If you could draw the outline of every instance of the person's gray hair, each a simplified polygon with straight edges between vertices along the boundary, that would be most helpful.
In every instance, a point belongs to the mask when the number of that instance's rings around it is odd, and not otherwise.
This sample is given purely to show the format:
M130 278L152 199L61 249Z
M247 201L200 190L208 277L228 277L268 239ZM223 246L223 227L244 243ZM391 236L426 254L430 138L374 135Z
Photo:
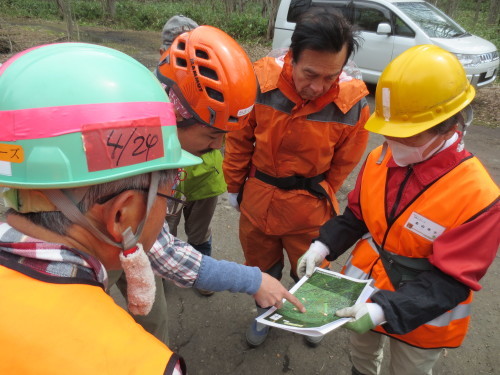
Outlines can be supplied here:
M106 183L90 186L77 206L82 213L86 212L100 200L106 197L110 198L122 192L129 190L144 190L146 193L150 183L150 173L146 173ZM60 211L44 212L20 213L10 208L6 213L22 216L34 224L45 228L60 235L66 235L69 228L73 223L63 215ZM160 173L159 187L173 183L177 173L177 169L161 170ZM70 193L74 189L60 189Z

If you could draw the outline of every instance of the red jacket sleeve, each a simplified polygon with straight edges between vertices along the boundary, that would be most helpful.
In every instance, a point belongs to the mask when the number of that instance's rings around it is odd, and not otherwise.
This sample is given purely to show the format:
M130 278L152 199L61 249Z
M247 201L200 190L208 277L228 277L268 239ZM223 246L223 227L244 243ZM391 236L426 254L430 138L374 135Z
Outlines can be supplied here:
M498 199L492 206L467 222L444 233L435 240L433 246L433 253L429 259L432 264L443 272L447 274L476 291L481 289L479 282L486 272L488 268L494 260L500 244L500 204Z

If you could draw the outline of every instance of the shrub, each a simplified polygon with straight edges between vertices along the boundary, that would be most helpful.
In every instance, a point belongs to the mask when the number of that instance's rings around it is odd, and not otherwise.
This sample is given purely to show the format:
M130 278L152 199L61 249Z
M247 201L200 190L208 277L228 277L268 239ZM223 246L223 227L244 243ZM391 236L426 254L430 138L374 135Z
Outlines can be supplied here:
M193 19L200 24L206 24L221 28L237 39L248 42L262 41L265 39L268 20L261 15L261 2L245 1L245 11L226 14L224 0L190 0L176 1L154 0L116 0L116 17L112 21L105 19L101 0L69 0L76 20L81 23L88 24L105 24L112 27L140 30L160 30L167 19L176 14L183 14ZM474 22L477 2L470 0L459 1L457 10L453 18L470 32L491 41L499 48L500 44L500 35L497 27L487 25L486 20L489 10L489 2L496 0L482 1L478 22ZM56 19L61 18L54 0L1 0L0 5L0 14L7 16L33 18ZM438 6L442 7L442 1L438 1Z

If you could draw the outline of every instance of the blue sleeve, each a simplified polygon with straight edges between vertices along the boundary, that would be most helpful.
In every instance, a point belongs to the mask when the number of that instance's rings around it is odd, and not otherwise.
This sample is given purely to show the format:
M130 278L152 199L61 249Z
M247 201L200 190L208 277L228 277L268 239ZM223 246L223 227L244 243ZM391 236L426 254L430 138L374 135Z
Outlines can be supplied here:
M213 291L225 291L246 293L252 295L256 293L261 286L262 278L262 274L258 267L251 267L224 260L216 260L208 256L203 255L199 270L198 277L194 284L195 288L203 289Z

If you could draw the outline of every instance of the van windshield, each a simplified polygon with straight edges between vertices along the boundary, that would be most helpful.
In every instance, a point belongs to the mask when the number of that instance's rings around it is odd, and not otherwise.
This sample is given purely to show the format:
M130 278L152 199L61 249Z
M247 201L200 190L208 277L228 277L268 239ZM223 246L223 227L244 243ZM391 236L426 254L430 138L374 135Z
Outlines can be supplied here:
M456 38L470 35L459 25L439 10L426 2L402 2L393 4L400 9L410 18L423 29L426 34L430 37L439 38Z

